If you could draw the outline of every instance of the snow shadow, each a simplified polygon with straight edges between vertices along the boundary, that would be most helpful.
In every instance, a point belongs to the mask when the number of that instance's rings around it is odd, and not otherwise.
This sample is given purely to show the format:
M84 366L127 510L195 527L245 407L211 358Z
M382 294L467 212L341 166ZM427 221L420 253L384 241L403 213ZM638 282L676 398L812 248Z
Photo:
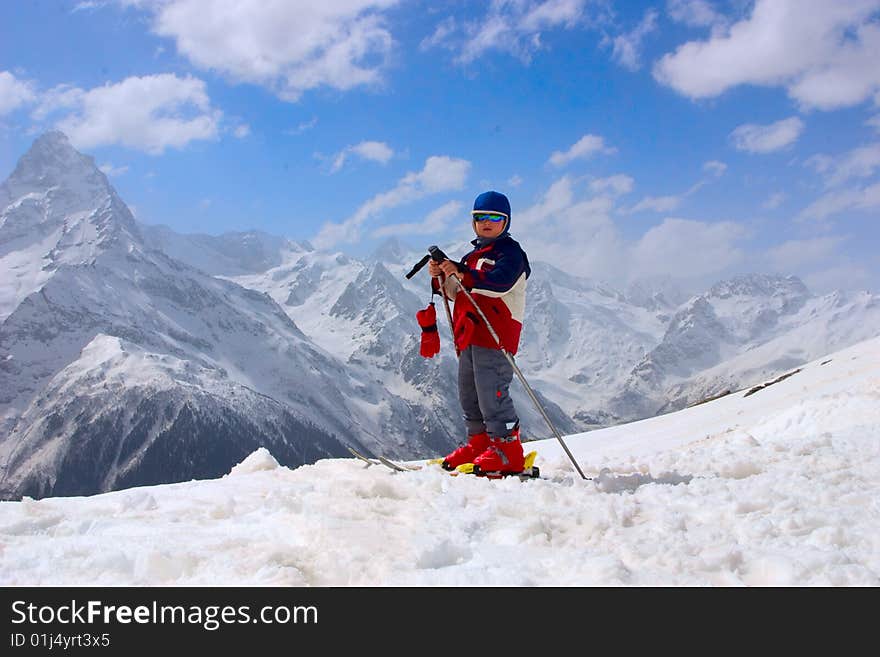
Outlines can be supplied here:
M656 477L649 474L636 473L626 474L617 474L606 468L601 470L598 476L594 477L594 482L601 491L608 493L633 492L641 486L648 484L666 484L670 485L687 484L693 479L693 475L681 475L675 472L664 473Z

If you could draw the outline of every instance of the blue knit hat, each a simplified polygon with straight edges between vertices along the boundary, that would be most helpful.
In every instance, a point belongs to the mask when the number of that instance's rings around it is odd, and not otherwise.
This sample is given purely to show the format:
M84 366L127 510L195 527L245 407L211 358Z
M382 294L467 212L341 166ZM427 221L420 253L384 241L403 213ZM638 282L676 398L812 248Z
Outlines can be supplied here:
M504 214L508 217L504 230L501 234L506 234L510 227L511 210L509 200L505 195L495 191L488 191L481 194L474 200L473 212L495 212Z

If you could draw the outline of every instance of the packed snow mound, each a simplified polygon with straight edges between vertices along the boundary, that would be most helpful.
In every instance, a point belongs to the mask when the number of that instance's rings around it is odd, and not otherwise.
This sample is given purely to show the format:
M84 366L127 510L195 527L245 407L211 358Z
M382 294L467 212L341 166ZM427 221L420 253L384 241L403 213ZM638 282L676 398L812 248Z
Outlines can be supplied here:
M240 463L233 467L228 476L236 476L277 469L281 466L277 461L265 447L261 447L254 451Z

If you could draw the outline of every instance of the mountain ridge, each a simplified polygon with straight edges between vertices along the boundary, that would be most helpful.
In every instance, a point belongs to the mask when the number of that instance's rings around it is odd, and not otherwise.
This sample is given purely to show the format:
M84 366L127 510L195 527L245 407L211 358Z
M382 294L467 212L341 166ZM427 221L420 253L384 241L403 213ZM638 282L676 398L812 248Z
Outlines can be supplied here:
M25 489L53 495L58 481L81 481L99 487L138 480L136 464L112 461L113 481L72 473L33 458L52 444L73 453L72 440L89 442L86 417L104 426L129 426L128 410L152 394L157 404L143 406L145 415L181 418L165 446L191 465L181 427L190 427L194 452L211 451L201 439L211 431L217 439L217 463L202 462L200 472L227 467L236 441L223 427L238 426L249 448L255 435L289 461L342 451L346 445L403 459L444 453L463 439L450 328L438 309L442 352L432 360L419 357L416 312L431 299L425 271L409 281L403 276L422 254L393 238L365 259L313 249L312 245L254 231L214 235L180 235L165 227L140 226L91 158L78 154L60 132L39 138L0 190L8 203L0 209L0 376L0 487L7 497ZM794 276L762 274L735 276L685 300L670 280L643 281L623 289L571 275L547 263L535 262L530 280L522 347L516 359L558 430L571 433L664 413L768 376L880 332L880 302L875 294L838 292L816 297ZM132 387L124 394L105 394L102 379L115 370L87 366L92 346L115 344L145 355L122 361L139 362L158 379L175 381L168 394L141 384L131 370ZM511 388L527 440L548 437L551 431L517 382ZM114 440L104 430L101 450L118 450L133 433L126 428ZM158 451L161 423L154 421L147 433ZM158 364L169 358L191 366L163 370ZM469 246L463 242L441 246L452 255ZM247 414L287 419L274 423L255 420ZM95 412L94 398L104 399L105 413ZM213 417L228 417L221 427Z

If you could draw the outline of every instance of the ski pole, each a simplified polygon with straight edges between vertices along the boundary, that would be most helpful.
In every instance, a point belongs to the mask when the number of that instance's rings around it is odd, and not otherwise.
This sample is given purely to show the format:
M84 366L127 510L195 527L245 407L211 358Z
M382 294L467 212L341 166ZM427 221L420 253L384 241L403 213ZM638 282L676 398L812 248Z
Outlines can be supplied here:
M448 298L445 290L446 276L441 273L440 280L440 290L443 300L446 314L452 335L453 345L455 349L456 356L460 358L460 352L455 342L454 326Z
M580 475L585 480L589 479L583 472L558 431L512 357L503 346L497 334L485 314L475 301L458 277L452 276L458 285L459 292L464 294L485 324L492 337L508 361L519 378L531 399L539 411Z

